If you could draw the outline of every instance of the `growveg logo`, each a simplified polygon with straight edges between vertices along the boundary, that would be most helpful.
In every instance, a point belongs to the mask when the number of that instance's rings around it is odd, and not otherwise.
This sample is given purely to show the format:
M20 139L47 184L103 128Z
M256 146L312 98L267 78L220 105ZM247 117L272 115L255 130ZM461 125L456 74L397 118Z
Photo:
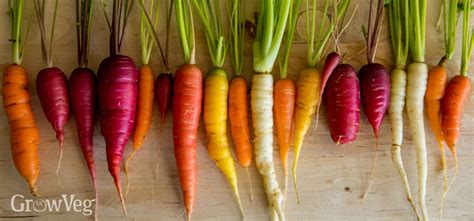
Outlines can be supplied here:
M11 209L15 212L35 212L39 213L46 212L59 212L61 211L81 213L85 216L90 216L93 212L93 206L96 200L94 199L90 200L90 199L81 200L83 199L77 199L75 194L68 195L63 193L59 199L29 199L20 194L17 194L11 197L10 204Z

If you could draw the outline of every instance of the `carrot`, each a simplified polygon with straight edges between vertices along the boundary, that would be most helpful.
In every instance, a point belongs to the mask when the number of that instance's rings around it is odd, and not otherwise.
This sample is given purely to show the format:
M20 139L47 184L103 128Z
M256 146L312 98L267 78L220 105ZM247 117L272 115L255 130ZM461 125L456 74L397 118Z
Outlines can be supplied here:
M360 93L359 82L356 75L356 72L352 66L348 64L341 64L336 67L328 81L324 95L324 99L327 111L329 127L332 140L337 144L345 144L354 141L356 138L359 130L360 110Z
M138 89L137 90L138 74L134 61L129 57L124 55L120 55L120 50L122 45L124 32L131 11L132 3L128 1L118 0L113 0L113 14L110 28L111 32L110 39L110 56L104 59L101 63L98 70L98 82L97 89L99 105L100 121L101 132L105 140L108 169L113 178L125 217L129 217L127 211L120 181L120 169L124 148L131 134L135 120ZM101 7L105 10L105 4Z
M464 75L457 75L450 80L448 86L446 87L446 91L445 95L442 100L442 122L443 133L446 144L449 148L455 158L456 158L456 145L460 135L461 116L463 111L464 106L470 93L471 83L470 79Z
M18 57L14 58L14 64L7 66L3 74L2 92L3 104L10 128L10 142L13 161L17 170L21 176L25 178L29 186L32 196L38 196L36 184L39 174L39 163L38 150L37 146L39 142L39 131L34 116L31 104L31 98L28 89L28 76L23 66L21 66L21 60L17 54ZM11 13L17 13L23 10L23 1L13 4L13 8L10 8ZM14 22L22 18L15 15L10 15ZM18 31L21 24L17 24L13 28ZM13 48L17 47L13 41ZM19 39L18 35L14 39Z
M227 135L227 108L228 90L229 84L227 78L227 74L223 68L226 56L228 41L231 39L224 36L229 36L224 33L224 25L222 18L221 10L219 6L219 0L203 2L198 0L194 0L193 3L204 26L209 28L205 30L205 35L207 40L210 56L214 67L207 73L204 85L204 103L203 108L204 124L206 132L208 153L211 158L222 173L226 176L240 210L241 216L244 217L244 213L238 189L237 176L234 165L234 161L231 155Z
M242 1L234 0L232 3L232 7L228 7L231 22L230 45L231 63L235 76L231 79L229 87L228 106L230 130L236 151L237 158L240 165L245 168L250 188L250 201L254 204L253 195L253 188L248 168L250 167L252 160L252 148L249 125L248 119L249 119L248 89L246 79L242 76L243 62L244 50L243 52L244 40L244 30L242 26L244 19L245 5Z
M93 156L94 149L93 144L94 127L96 116L95 117L96 105L96 77L93 71L87 68L76 68L72 73L69 80L69 87L71 103L71 109L75 116L77 126L77 130L81 149L91 178L95 195L95 204L96 206L95 211L97 211L98 199L98 193L96 173L96 169Z
M241 165L246 168L251 165L252 159L252 147L250 141L250 135L248 125L248 106L247 83L244 77L240 76L235 76L231 81L229 88L229 120L232 136L236 147L237 157Z
M59 173L59 170L63 153L64 139L64 127L69 117L69 99L68 94L67 79L64 73L59 68L51 67L50 68L42 69L38 74L36 80L36 87L38 96L40 100L43 111L56 133L56 138L59 142L60 146L60 155L56 173Z
M173 104L173 133L174 153L176 160L181 187L183 194L184 205L189 218L192 214L197 184L196 154L197 131L199 124L199 119L201 111L202 97L202 84L203 82L201 70L196 65L190 64L185 64L178 67L175 73Z
M153 108L154 96L154 82L153 71L149 65L142 65L138 71L138 92L137 107L135 119L135 123L133 135L133 146L132 144L133 149L127 158L125 162L124 170L126 178L126 188L125 195L128 196L129 187L130 183L128 177L128 165L130 161L136 153L141 147L145 138L147 132L151 124L151 120Z
M175 0L176 18L178 29L178 33L185 63L179 66L175 73L175 77L173 87L173 99L172 103L173 115L173 132L174 154L176 161L183 198L185 208L188 220L190 220L193 210L197 185L196 145L197 139L197 132L199 125L199 120L202 108L203 90L203 79L201 70L195 63L194 29L192 15L191 5L189 1L181 0Z
M328 41L333 34L337 23L344 15L351 0L346 0L338 2L333 2L337 15L330 23L327 28L321 28L326 26L325 19L321 19L318 24L316 18L316 13L313 13L311 17L309 13L312 9L309 7L316 8L317 1L312 1L312 4L307 4L306 21L307 21L306 30L308 42L308 67L300 72L296 85L296 104L294 118L294 158L292 171L293 177L293 182L298 202L299 203L300 199L297 182L297 176L296 172L298 162L305 136L309 130L314 113L317 113L316 118L316 127L317 127L319 115L319 110L325 86L330 76L340 61L339 53L333 52L328 55L324 64L322 74L317 68L317 63L321 60ZM330 4L327 0L324 5L323 14L328 15ZM316 33L316 25L320 27Z
M441 101L442 129L444 140L451 152L454 158L454 175L446 190L443 193L440 212L440 219L442 215L444 203L447 193L453 184L458 173L458 160L456 147L460 134L460 128L462 120L462 112L470 94L471 86L471 82L467 75L468 75L468 68L472 53L474 42L473 32L470 29L470 19L472 0L463 0L462 3L463 19L461 57L460 74L452 78L449 82L446 88L445 93ZM452 4L452 8L457 5Z
M55 2L51 30L51 34L49 40L46 35L45 18L45 0L35 0L34 3L36 15L40 29L41 39L41 46L43 58L47 63L47 68L42 69L38 74L36 80L36 87L43 111L51 125L56 133L56 137L59 142L59 146L60 154L56 174L58 178L58 183L60 183L59 171L63 154L64 136L64 127L69 117L69 101L67 83L67 79L64 73L59 68L53 67L52 58L52 48L54 37L55 23L57 14L58 2L57 0Z
M29 84L28 75L25 69L21 64L23 55L24 44L28 38L29 28L29 24L26 33L23 37L22 32L24 4L24 0L8 1L8 13L11 24L11 34L10 32L12 51L12 64L7 66L4 71L2 81L2 97L3 105L10 129L10 146L15 167L19 173L26 181L33 196L38 196L36 183L39 175L39 167L38 146L40 134L36 122L31 103L31 98L29 92Z
M291 79L287 78L288 74L288 66L290 53L294 34L296 31L297 18L299 14L299 10L301 2L300 0L295 0L291 6L291 11L289 15L287 27L287 36L285 44L284 51L280 60L280 79L277 80L274 85L274 93L273 95L274 105L273 109L274 113L274 119L276 127L277 139L279 145L281 162L284 176L284 182L283 193L284 199L286 199L288 182L288 156L290 149L294 116L296 95L296 87L294 81Z
M425 136L423 112L424 110L423 100L426 89L428 74L428 68L425 62L425 42L426 10L427 0L420 0L418 1L410 1L410 5L407 5L410 11L409 21L410 29L410 43L409 47L411 52L412 62L408 67L407 74L406 105L408 116L408 118L416 150L418 177L418 197L421 216L421 220L428 220L428 212L426 206L426 192L427 170L427 163L426 140Z
M280 149L280 155L285 178L284 189L284 196L286 199L288 176L288 171L287 167L288 155L289 154L292 131L294 111L295 107L295 100L296 92L295 83L291 79L283 78L276 81L274 87L274 92L273 96L274 102L274 108L273 108L275 117L274 118L276 129L278 142Z
M77 25L76 29L77 35L78 67L71 74L69 80L69 86L71 105L71 109L75 116L80 147L90 175L95 195L95 207L94 216L97 220L98 194L96 170L93 155L94 151L93 142L94 129L96 117L95 115L97 98L96 89L96 84L97 80L95 74L91 69L87 68L89 55L89 46L92 11L92 0L76 0L76 19Z
M257 24L257 31L255 40L253 44L253 51L254 59L253 68L256 73L252 76L251 99L252 123L253 123L255 142L255 161L259 172L263 178L264 187L271 210L273 215L277 214L280 220L285 220L285 216L283 210L283 205L284 198L278 185L275 172L273 160L273 103L273 77L271 73L276 58L278 53L292 5L294 1L261 1L259 12L262 18Z
M160 112L160 130L161 132L163 126L166 115L171 104L172 97L173 79L172 75L168 73L163 73L159 75L155 81L155 94L154 96Z
M370 6L368 24L368 32L366 40L367 46L367 57L368 63L361 68L358 76L361 88L361 99L364 112L374 132L376 151L371 170L369 182L367 189L362 196L363 201L370 191L373 181L375 170L376 161L378 156L379 138L379 130L389 106L390 96L390 77L387 71L383 65L375 62L375 56L380 32L382 25L384 10L384 0L378 0L377 4L377 8L374 8L373 0L370 0ZM372 13L374 9L376 13Z
M412 196L405 168L404 167L401 152L401 147L403 139L403 111L405 107L406 86L407 76L405 69L408 54L409 44L409 18L408 1L406 0L395 0L388 4L391 41L395 59L395 67L390 74L391 86L389 112L389 116L391 124L391 133L392 137L391 146L392 160L399 174L402 181L407 199L419 220L420 218Z

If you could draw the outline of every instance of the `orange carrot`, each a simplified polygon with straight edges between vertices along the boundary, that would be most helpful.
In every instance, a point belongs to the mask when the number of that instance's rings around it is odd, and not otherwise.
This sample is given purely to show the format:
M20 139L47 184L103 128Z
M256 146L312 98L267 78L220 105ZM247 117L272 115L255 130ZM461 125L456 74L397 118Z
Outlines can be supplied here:
M38 155L39 131L37 127L31 103L31 99L28 88L29 81L27 73L25 69L21 64L24 45L27 39L28 34L22 37L22 16L24 8L24 0L9 1L8 8L8 13L10 20L11 28L10 39L12 50L12 64L6 67L3 75L2 88L2 96L3 104L10 129L10 144L13 161L17 170L22 177L26 179L32 195L37 197L37 189L36 184L39 174L39 159Z
M127 158L125 162L124 168L126 179L126 188L125 195L127 196L129 189L128 168L128 164L135 154L141 147L151 124L152 113L153 109L154 97L154 82L153 71L149 65L142 65L139 69L138 94L137 105L137 109L135 119L135 126L133 134L133 150Z
M286 197L287 190L288 176L288 171L287 166L288 156L290 149L291 136L295 106L296 89L294 83L291 79L285 78L277 81L274 86L274 106L273 108L275 116L274 120L276 125L277 137L280 150L280 155L285 178L284 189L284 196Z
M443 191L446 192L447 184L446 163L444 147L444 141L441 117L441 101L445 92L448 76L447 70L443 59L438 66L437 66L430 71L428 76L427 89L425 95L425 99L427 116L434 134L436 141L438 145L441 156L441 164L443 172Z
M33 196L37 196L37 190L36 183L39 173L39 163L38 150L37 146L39 142L39 131L36 125L35 119L31 104L31 98L28 89L28 77L25 69L20 65L14 64L7 67L4 72L2 93L3 103L11 131L10 139L12 155L15 166L17 170L26 180Z
M196 65L190 64L183 64L176 70L174 86L173 109L173 130L174 150L183 197L184 203L188 216L192 215L197 183L196 160L196 152L197 132L199 124L202 102L203 80L201 71Z
M244 77L240 76L235 76L231 81L229 89L229 98L228 102L229 108L229 119L232 137L235 144L237 158L241 166L245 168L249 167L252 161L252 147L250 141L250 136L248 118L248 92L247 83Z
M441 116L444 141L450 150L454 158L454 174L446 190L443 194L441 203L440 214L440 220L442 217L444 203L447 193L456 179L458 172L458 162L456 146L460 135L460 129L463 110L470 94L471 86L471 80L467 77L474 43L473 32L470 25L470 17L472 0L463 0L462 3L463 18L462 19L463 23L462 34L460 74L452 78L449 82L446 88L445 93L441 101ZM456 6L454 3L452 7Z
M459 138L459 134L461 121L461 117L464 105L470 93L471 83L469 78L465 76L461 75L457 75L450 81L446 89L446 93L442 100L442 121L443 133L445 141L447 145L456 158L456 145Z

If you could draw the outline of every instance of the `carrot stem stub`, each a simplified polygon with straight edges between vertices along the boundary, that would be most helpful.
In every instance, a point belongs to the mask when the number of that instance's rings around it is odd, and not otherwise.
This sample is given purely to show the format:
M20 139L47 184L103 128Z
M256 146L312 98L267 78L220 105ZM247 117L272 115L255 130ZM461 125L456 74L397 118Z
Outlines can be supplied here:
M183 193L184 204L188 218L192 214L197 185L197 177L196 150L197 134L202 106L203 88L203 79L201 70L196 65L190 64L182 64L176 71L174 84L173 109L173 133L174 153L176 160L181 188Z

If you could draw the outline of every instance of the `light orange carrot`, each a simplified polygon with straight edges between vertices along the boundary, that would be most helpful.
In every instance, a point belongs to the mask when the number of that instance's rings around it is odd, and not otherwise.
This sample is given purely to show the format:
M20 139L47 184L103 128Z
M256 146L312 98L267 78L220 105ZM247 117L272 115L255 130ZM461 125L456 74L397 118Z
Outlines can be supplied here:
M126 188L125 195L127 196L130 187L128 175L129 174L128 167L129 162L135 154L141 147L151 124L151 120L152 116L154 99L154 82L153 71L149 65L142 65L139 69L138 91L137 106L135 121L135 126L133 134L133 150L126 159L124 168L126 179Z
M37 190L36 183L39 173L39 163L38 150L37 146L39 142L39 131L36 125L35 119L31 104L31 98L28 89L28 77L25 69L20 65L13 64L7 67L4 72L2 93L3 103L11 131L10 140L12 155L17 170L26 180L33 196L37 196Z
M288 181L288 169L287 165L288 159L288 155L290 150L290 146L292 132L293 120L295 109L295 105L296 89L295 84L292 80L287 78L277 80L274 86L274 105L273 109L275 117L274 118L276 129L278 142L280 150L280 155L282 163L284 174L284 196L286 197Z

